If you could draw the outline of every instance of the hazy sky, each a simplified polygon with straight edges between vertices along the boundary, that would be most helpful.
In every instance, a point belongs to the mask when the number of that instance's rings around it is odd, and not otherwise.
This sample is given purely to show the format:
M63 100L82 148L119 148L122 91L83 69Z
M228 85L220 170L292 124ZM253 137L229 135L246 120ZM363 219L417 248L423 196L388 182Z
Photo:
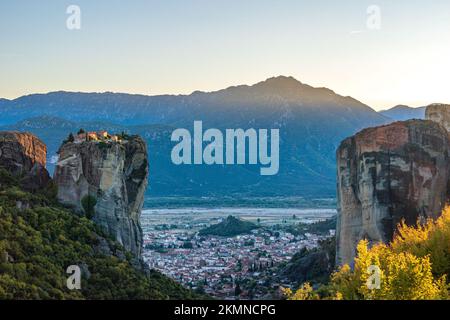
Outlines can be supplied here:
M109 91L151 94L174 93L189 93L195 90L211 91L238 84L252 84L275 75L290 75L305 83L315 86L325 86L343 95L349 95L379 110L399 104L418 106L436 102L450 102L450 0L371 0L329 0L122 0L39 0L0 0L0 97L14 98L25 94L60 90L77 91ZM66 9L71 3L81 7L81 30L68 30ZM375 3L381 10L381 30L372 30L367 27L367 8Z

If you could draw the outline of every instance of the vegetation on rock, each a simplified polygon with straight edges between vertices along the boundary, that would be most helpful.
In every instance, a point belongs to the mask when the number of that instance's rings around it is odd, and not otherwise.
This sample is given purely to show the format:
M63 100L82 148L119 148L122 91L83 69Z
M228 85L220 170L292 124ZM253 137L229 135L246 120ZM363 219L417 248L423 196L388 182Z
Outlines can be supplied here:
M95 213L95 205L97 204L97 200L94 196L90 195L86 195L86 196L82 198L81 203L85 214L88 219L92 219L94 217Z
M218 224L213 225L207 228L203 229L199 231L199 235L203 236L210 235L226 237L231 237L242 234L248 234L253 230L258 228L258 226L251 222L241 220L233 216L228 216L226 219Z
M282 225L277 225L276 228L290 233L296 236L300 235L304 235L308 233L320 235L329 235L331 230L336 230L336 225L337 217L335 216L326 220L320 221L313 223L304 223L300 222L295 224L291 224L286 226Z
M30 193L23 191L17 179L0 167L0 299L186 299L197 298L194 294L158 272L139 270L133 266L131 255L116 242L106 237L91 221L60 206L53 197L47 196L53 192ZM68 275L66 271L69 265L79 265L82 271L81 290L69 290L66 285Z
M294 255L290 261L280 266L279 273L298 285L305 283L309 283L316 285L326 284L335 267L335 259L336 245L335 238L333 237L319 242L319 247L311 249L303 248L301 251Z
M424 224L417 224L417 226L409 226L403 222L399 225L398 232L390 244L376 244L370 248L367 240L362 240L358 245L353 270L349 265L345 265L332 275L329 284L314 291L309 284L304 284L298 291L284 290L288 299L301 300L324 298L329 299L362 300L424 300L449 299L449 291L448 276L450 272L450 208L446 208L441 217L435 221L430 219ZM373 282L373 273L371 265L379 268L380 287L371 288L367 285Z

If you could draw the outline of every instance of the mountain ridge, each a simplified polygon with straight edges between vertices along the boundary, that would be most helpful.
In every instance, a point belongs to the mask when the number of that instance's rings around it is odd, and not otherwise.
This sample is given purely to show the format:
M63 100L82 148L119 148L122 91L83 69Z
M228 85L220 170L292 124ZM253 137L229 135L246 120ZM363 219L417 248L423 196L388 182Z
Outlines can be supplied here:
M6 106L2 111L7 114L0 121L0 125L17 123L19 121L41 115L58 116L71 121L89 121L90 119L72 115L67 112L66 107L76 109L78 105L90 106L92 110L101 113L96 115L97 120L106 118L106 111L104 105L102 110L93 107L100 103L107 104L109 109L118 108L117 112L124 108L137 112L141 109L153 109L145 111L160 111L164 113L170 113L170 105L176 104L178 109L193 109L196 105L211 103L210 99L217 99L224 96L230 100L225 103L246 103L249 98L257 102L275 105L280 102L294 110L304 108L312 104L316 107L325 105L329 106L341 106L347 104L354 108L364 109L380 120L388 120L385 116L379 114L369 106L352 97L336 94L333 90L322 87L313 87L299 81L292 77L278 76L264 80L252 85L245 85L231 86L227 88L208 92L195 91L187 95L173 95L169 94L157 95L150 95L113 92L88 92L54 91L47 93L40 93L25 95L12 100L6 100ZM139 121L132 121L133 115L130 111L126 122L123 118L114 119L116 124L150 124L156 120L150 117L144 121L140 117ZM32 109L37 103L43 110L37 111ZM170 104L168 109L161 108L161 104ZM206 102L197 100L205 97L210 97ZM272 97L275 101L267 101L266 97ZM58 114L58 108L65 112ZM292 101L299 104L291 105ZM8 113L11 119L8 121ZM164 114L163 119L168 117Z
M79 129L69 129L68 124L84 126L88 130L106 130L112 132L125 132L143 136L153 153L150 154L151 178L152 184L150 194L158 196L180 196L255 195L259 196L298 195L312 197L333 197L335 193L335 151L342 140L367 127L385 124L391 120L353 98L341 96L326 88L315 88L290 77L279 76L267 79L250 86L242 85L207 93L195 92L189 95L174 95L152 96L106 93L75 93L59 92L23 97L3 105L0 128L22 130L21 121L34 118L35 125L30 121L26 122L26 128L42 137L48 146L50 154L57 150L57 142L66 138L69 133ZM169 128L184 128L191 130L195 120L202 120L204 128L226 129L231 128L280 129L280 173L273 177L261 177L254 166L175 166L171 161L170 154L172 146ZM57 128L57 118L65 119L61 125Z
M248 88L260 85L271 83L278 83L282 82L286 84L289 82L299 84L314 89L325 89L335 93L334 91L326 87L314 87L307 84L303 83L292 76L286 76L280 75L271 77L253 84L246 84L232 85L221 89L217 89L209 91L199 90L195 90L190 93L186 94L171 94L167 93L157 94L131 93L124 92L120 91L81 91L61 90L57 90L45 92L41 92L26 94L17 97L12 99L2 98L0 96L0 101L14 101L33 96L41 96L53 94L108 94L127 95L131 96L152 97L177 96L188 96L200 93L208 94L209 93L215 93L231 89L242 88Z
M396 121L402 121L414 119L425 119L425 113L426 107L416 107L416 108L405 105L398 105L388 109L380 111L379 112L379 113Z

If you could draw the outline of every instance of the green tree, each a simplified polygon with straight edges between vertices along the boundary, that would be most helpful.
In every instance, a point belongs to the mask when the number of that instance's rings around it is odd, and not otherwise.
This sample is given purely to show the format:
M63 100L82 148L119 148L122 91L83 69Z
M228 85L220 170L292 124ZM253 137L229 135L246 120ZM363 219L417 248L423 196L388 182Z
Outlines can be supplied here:
M193 245L191 241L185 241L183 244L183 248L186 249L192 249L193 247Z
M95 213L95 205L97 204L97 200L94 196L90 195L87 195L82 198L81 203L85 214L88 219L92 219L94 217Z
M242 290L239 283L237 283L235 287L235 296L238 297L242 294Z
M237 264L235 270L238 272L242 271L242 263L241 259L238 259Z
M74 141L74 137L72 133L70 133L68 137L67 141L73 143Z

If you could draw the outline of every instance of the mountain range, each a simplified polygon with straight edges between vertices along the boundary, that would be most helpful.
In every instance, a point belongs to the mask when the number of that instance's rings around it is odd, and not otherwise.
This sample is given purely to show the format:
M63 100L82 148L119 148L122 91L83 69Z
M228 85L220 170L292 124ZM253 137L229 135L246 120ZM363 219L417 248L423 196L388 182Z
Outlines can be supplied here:
M425 115L426 107L422 107L414 108L404 105L399 105L387 110L380 111L380 115L381 114L396 121L404 121L412 119L421 119L421 120L425 119Z
M50 172L60 143L72 132L76 133L80 127L89 130L106 130L110 132L124 132L142 135L148 144L150 164L150 185L147 195L160 196L301 196L309 198L334 197L336 185L336 149L342 140L365 128L392 122L391 118L350 97L341 96L326 88L315 88L290 77L281 76L268 79L251 86L241 85L213 92L194 92L189 95L171 95L149 96L107 92L98 93L57 92L24 96L13 100L0 100L0 130L30 131L40 137L48 146ZM177 128L185 128L191 131L195 120L202 120L204 128L280 129L280 170L278 175L265 177L259 174L259 166L246 165L238 166L177 166L171 163L170 153L174 143L170 141L171 132Z

